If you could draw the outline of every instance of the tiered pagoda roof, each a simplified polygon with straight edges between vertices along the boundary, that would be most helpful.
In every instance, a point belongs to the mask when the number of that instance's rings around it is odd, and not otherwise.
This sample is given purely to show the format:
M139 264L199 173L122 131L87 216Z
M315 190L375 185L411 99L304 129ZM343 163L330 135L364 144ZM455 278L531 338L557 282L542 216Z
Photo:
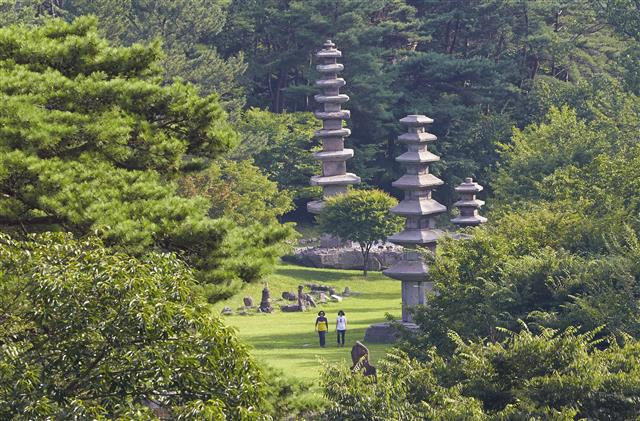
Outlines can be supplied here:
M421 246L434 250L437 241L445 232L435 228L435 217L447 211L446 207L432 198L432 190L436 187L442 185L443 181L429 173L429 164L437 161L441 158L427 150L428 144L436 140L436 136L425 131L425 125L430 124L434 121L423 115L409 115L399 121L408 127L407 132L398 137L398 141L407 145L408 151L395 159L406 168L406 173L391 185L404 191L404 198L391 212L406 218L405 230L391 236L387 240L410 249ZM405 258L384 272L387 276L404 281L420 282L427 280L428 268L413 252L411 258Z
M459 216L458 216L450 221L462 227L477 226L488 221L485 217L479 216L478 209L484 205L484 201L476 199L477 193L483 190L483 187L477 183L471 178L465 178L465 181L455 188L455 191L459 193L462 198L453 205L459 209Z
M322 93L315 96L315 100L322 105L324 109L314 112L315 116L323 122L323 128L315 132L315 136L322 141L323 150L314 154L314 158L322 162L322 175L311 177L310 184L323 187L323 199L309 202L307 206L308 211L315 214L320 213L324 206L324 199L347 192L348 185L361 183L359 177L346 171L346 161L353 157L353 149L344 149L344 138L350 135L350 130L343 127L342 121L350 118L350 110L341 110L341 105L349 100L348 96L340 93L340 88L346 84L345 80L337 76L345 67L336 60L342 56L341 51L336 49L333 42L327 39L322 48L316 55L320 62L315 68L323 75L321 79L316 82L316 86L321 89Z

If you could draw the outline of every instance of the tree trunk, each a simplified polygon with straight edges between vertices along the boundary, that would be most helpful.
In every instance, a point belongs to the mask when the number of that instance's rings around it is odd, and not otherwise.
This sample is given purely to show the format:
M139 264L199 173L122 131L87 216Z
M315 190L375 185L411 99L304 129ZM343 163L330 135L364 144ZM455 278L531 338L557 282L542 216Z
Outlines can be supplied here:
M368 264L370 251L372 244L362 245L363 244L360 245L363 258L363 274L366 279L368 272Z
M450 45L449 52L448 50L449 55L453 55L458 36L458 33L460 29L460 19L461 18L457 17L454 31L453 35L453 39Z

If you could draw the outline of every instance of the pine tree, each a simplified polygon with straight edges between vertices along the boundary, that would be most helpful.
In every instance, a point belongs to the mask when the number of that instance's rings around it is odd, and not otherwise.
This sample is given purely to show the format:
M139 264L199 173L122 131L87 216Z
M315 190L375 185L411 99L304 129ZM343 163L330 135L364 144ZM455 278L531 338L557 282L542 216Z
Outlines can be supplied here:
M125 48L114 47L98 35L96 19L80 18L71 23L54 20L37 29L14 25L0 30L0 226L14 233L53 230L70 231L80 235L96 231L108 245L119 247L134 255L142 255L150 249L177 251L198 270L196 276L201 282L218 287L209 287L211 296L229 294L243 281L257 280L278 255L290 229L273 224L249 233L226 220L206 217L209 205L204 198L185 199L178 196L176 179L183 170L225 152L236 143L237 137L215 95L200 98L194 86L178 82L163 87L158 62L160 51L158 45L144 46L138 44Z

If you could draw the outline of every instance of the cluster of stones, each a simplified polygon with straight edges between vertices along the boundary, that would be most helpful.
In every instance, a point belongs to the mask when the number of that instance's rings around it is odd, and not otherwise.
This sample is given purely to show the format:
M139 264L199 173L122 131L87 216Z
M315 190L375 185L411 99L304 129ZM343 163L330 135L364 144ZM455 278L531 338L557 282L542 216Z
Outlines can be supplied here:
M407 145L407 151L395 159L406 168L406 173L391 185L404 191L404 199L390 212L406 218L405 230L389 237L389 241L404 247L404 254L399 262L383 272L387 276L402 281L402 319L405 324L413 322L409 308L425 303L426 294L432 287L432 283L428 282L428 268L415 247L421 246L434 251L438 239L444 235L443 231L436 228L436 216L447 211L446 207L432 198L432 192L435 187L442 185L443 181L429 173L429 165L439 160L438 156L428 151L428 144L436 140L436 136L425 131L425 126L434 122L424 115L409 115L399 121L408 127L407 132L398 137L398 141Z
M346 84L344 79L337 76L345 67L337 61L342 55L333 42L327 40L324 44L323 49L316 54L320 63L315 68L322 74L322 78L316 81L316 86L321 89L322 93L315 96L315 100L323 105L323 109L315 112L315 116L324 123L322 129L315 132L315 136L322 141L323 150L314 154L314 158L322 162L322 175L311 177L311 185L323 187L323 199L309 202L307 208L310 213L319 214L325 205L324 199L346 192L349 185L360 183L360 177L346 171L346 161L353 157L353 149L344 149L344 138L350 135L350 130L343 127L343 120L350 119L350 111L341 109L341 105L349 100L348 96L340 93L340 88Z
M483 190L483 187L477 183L471 178L465 178L464 182L455 188L455 191L461 195L460 200L453 204L459 209L459 215L451 220L451 222L463 228L477 226L488 221L485 217L480 216L478 212L480 207L484 206L484 201L480 200L476 198L477 193Z

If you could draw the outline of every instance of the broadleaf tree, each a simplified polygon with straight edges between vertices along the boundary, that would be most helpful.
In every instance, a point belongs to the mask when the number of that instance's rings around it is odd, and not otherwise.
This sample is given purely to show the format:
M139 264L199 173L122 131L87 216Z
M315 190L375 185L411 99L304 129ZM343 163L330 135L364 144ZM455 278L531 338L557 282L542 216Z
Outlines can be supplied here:
M519 333L506 331L504 340L492 343L481 340L464 341L453 332L448 333L457 344L456 352L448 359L431 349L425 349L426 359L414 359L399 351L393 351L379 362L378 381L351 372L345 367L327 367L322 380L326 396L330 403L324 415L328 420L425 420L549 419L560 420L587 419L635 419L640 413L640 403L637 396L640 385L638 358L640 354L640 344L630 337L619 343L614 338L607 338L608 348L600 349L605 343L597 338L598 328L580 335L573 328L561 333L547 328L536 335L524 327Z
M371 248L376 242L385 241L386 237L402 229L403 219L388 212L398 203L396 199L379 190L350 190L349 192L329 198L326 202L326 205L318 217L319 227L324 232L332 234L343 240L358 243L363 257L363 274L367 275Z
M174 255L151 253L140 259L104 246L96 237L81 239L60 232L31 235L25 240L16 240L0 233L0 419L125 419L192 418L203 419L259 419L266 386L261 373L245 347L236 339L234 331L224 326L193 291L194 278L191 270Z

